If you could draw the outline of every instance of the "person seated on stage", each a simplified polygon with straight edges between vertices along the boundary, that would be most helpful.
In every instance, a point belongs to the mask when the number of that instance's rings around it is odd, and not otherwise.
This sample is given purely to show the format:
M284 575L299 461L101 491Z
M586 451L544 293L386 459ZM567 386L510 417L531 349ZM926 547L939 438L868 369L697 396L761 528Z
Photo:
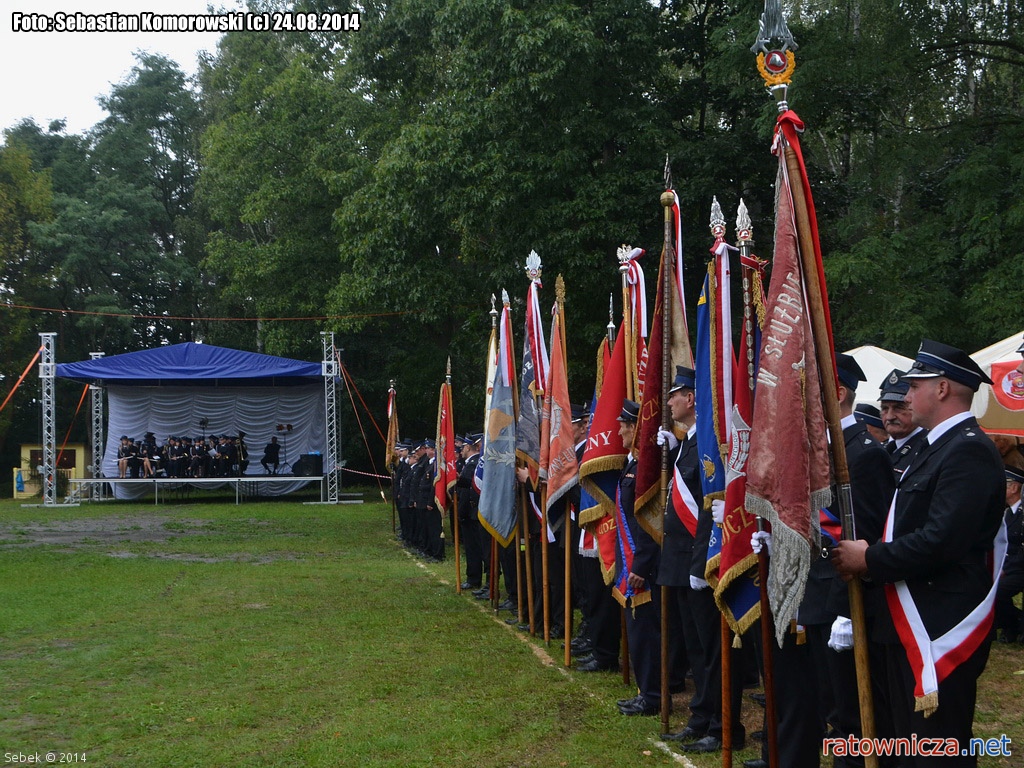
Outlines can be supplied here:
M128 464L128 473L130 478L137 479L142 477L143 465L143 461L141 457L141 451L142 441L137 440L132 442Z
M205 437L201 436L196 436L190 449L189 454L189 470L191 477L200 478L208 476L210 459L209 450Z
M239 431L237 440L235 441L238 457L237 455L238 475L244 475L249 465L248 448L244 440L246 433L242 431Z
M187 477L191 476L190 469L190 461L192 442L192 438L185 436L179 437L179 451L177 477Z
M217 456L215 460L216 475L222 477L228 477L234 475L237 467L238 453L231 436L222 435L220 439L220 443L217 448Z
M130 458L133 454L133 444L130 438L126 435L120 436L120 443L118 447L117 454L119 478L126 478L128 475Z
M161 466L162 456L160 449L155 440L155 434L151 432L147 432L141 445L139 454L142 461L143 473L143 477L153 477Z
M280 453L280 445L276 436L272 436L270 442L264 447L264 454L260 462L264 468L266 474L271 474L276 475L279 467ZM269 465L273 465L273 470L271 470Z

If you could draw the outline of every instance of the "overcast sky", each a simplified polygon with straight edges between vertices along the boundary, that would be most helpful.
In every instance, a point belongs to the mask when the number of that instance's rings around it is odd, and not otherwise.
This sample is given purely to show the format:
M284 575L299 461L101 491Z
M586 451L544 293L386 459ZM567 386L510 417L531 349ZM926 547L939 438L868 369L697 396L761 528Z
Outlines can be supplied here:
M168 32L13 32L14 13L52 14L59 12L93 14L151 12L157 14L205 14L209 3L219 9L238 10L238 0L5 0L0 20L0 130L31 116L45 129L52 119L66 119L68 133L81 133L106 117L96 101L97 96L109 94L112 85L125 79L134 64L133 52L139 50L162 54L175 61L187 75L195 74L197 51L214 51L220 35L215 32L182 33Z

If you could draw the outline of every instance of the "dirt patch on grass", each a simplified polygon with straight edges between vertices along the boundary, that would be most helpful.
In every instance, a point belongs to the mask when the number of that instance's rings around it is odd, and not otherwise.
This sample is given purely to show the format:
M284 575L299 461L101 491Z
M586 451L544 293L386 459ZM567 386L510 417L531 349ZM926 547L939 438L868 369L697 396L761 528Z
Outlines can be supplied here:
M115 516L13 524L0 522L0 548L52 545L80 548L119 542L161 542L175 538L209 533L207 521L174 519L158 515L140 516Z

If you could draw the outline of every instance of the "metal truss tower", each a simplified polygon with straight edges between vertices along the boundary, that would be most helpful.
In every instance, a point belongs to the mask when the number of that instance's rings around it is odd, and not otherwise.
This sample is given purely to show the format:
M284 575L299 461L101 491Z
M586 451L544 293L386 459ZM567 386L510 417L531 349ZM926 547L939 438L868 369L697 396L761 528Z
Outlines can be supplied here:
M55 401L54 382L55 374L54 351L54 340L57 333L39 333L41 340L41 356L39 370L41 385L42 448L43 454L41 481L43 492L43 506L56 506L56 472Z
M333 332L321 332L323 348L322 373L324 380L324 394L326 429L326 449L324 459L324 470L326 477L326 496L321 498L324 503L337 504L339 500L339 472L338 447L339 443L336 398L336 380L339 374L339 361Z
M102 476L103 453L105 448L104 431L104 388L95 384L90 384L91 421L91 450L92 454L91 469L91 476L96 479ZM105 483L91 483L90 488L91 498L95 501L103 500L105 496ZM104 357L105 353L101 352L91 352L89 358L96 360Z

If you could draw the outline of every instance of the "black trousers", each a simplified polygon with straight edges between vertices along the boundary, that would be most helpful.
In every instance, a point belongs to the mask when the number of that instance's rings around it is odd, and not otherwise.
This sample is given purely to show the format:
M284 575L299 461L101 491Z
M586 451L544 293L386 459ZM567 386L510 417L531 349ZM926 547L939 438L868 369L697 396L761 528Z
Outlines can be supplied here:
M629 606L625 608L626 626L631 663L639 692L648 705L659 707L661 702L660 687L660 652L661 642L660 619L660 588L655 584L650 587L651 601L635 608Z

